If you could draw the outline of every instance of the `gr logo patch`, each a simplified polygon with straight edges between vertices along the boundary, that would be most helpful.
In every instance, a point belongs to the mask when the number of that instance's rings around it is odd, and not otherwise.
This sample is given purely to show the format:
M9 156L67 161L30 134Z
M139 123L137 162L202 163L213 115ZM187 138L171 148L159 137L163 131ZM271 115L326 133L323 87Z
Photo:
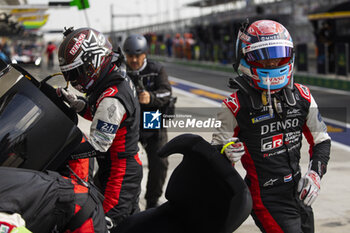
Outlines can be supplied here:
M261 142L261 150L262 152L271 150L277 148L281 147L283 144L283 134L280 134L269 137L263 138Z

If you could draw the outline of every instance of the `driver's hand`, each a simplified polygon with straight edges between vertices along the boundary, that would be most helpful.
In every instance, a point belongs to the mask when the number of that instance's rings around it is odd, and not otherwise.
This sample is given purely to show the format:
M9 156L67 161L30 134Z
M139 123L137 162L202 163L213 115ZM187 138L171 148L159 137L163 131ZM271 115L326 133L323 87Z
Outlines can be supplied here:
M224 147L222 149L221 153L224 153L229 160L234 164L240 160L241 158L245 153L244 143L243 145L242 141L241 143L237 137L233 137L228 139L223 143L225 143Z
M56 89L57 96L61 98L62 97L64 101L68 103L70 107L79 113L79 112L83 111L87 104L84 98L80 98L78 97L67 89L63 88L64 87L60 87Z
M298 185L299 199L304 202L305 206L311 206L316 199L319 193L320 189L321 178L320 177L315 171L311 170L309 170L305 175L305 176L301 178Z

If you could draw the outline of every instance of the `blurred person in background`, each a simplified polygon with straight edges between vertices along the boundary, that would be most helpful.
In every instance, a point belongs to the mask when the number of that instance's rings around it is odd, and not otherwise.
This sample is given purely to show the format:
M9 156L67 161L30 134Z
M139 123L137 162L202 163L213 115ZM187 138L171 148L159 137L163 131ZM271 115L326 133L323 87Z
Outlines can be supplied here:
M56 46L50 41L50 43L49 41L46 48L47 60L48 64L48 68L53 68L54 66L54 51L56 50Z
M20 42L16 43L15 42L14 50L15 54L19 55L20 57L23 53L24 45Z
M2 46L1 50L8 59L11 60L11 55L12 57L11 53L11 49L8 43L7 42L6 40L2 45Z
M176 33L175 37L173 41L174 47L175 57L178 58L183 58L183 50L184 42L183 38L182 38L180 33Z
M1 59L7 63L11 63L10 58L10 56L9 58L7 54L6 54L4 46L6 45L1 45L0 43L0 59Z
M78 113L85 118L92 121L88 140L80 144L71 155L73 159L96 157L99 168L95 178L96 185L99 186L104 196L103 206L110 230L115 227L130 215L139 212L139 196L141 191L142 169L142 164L138 156L139 121L140 111L135 88L132 81L126 74L124 59L120 51L112 52L112 46L102 33L90 28L82 28L75 30L69 28L64 33L65 37L59 47L58 53L61 70L66 81L70 82L75 89L86 94L86 98L76 95L65 88L57 88L57 94L61 97Z
M148 50L147 42L144 36L137 34L132 34L125 39L123 46L123 50L126 55L127 65L127 72L133 81L136 87L141 108L141 116L145 112L150 111L155 112L159 110L161 111L167 107L172 94L171 87L168 78L168 76L163 66L157 62L148 59L146 54ZM150 208L158 206L158 201L163 191L163 186L166 178L168 165L167 159L158 157L157 152L168 140L166 128L154 129L144 129L141 125L140 134L140 141L144 148L147 154L149 170L145 196L146 202L146 208Z
M230 80L230 86L234 89L233 94L223 101L222 107L216 118L223 123L212 136L212 144L218 146L223 154L227 156L233 164L241 160L242 164L246 171L245 180L251 192L253 203L253 210L251 214L256 224L262 232L285 232L292 233L299 232L310 233L314 232L314 218L311 206L319 194L322 176L326 173L330 152L331 141L315 101L307 87L293 82L294 48L291 36L285 27L277 22L269 20L260 20L250 24L246 23L242 25L237 38L236 47L236 59L235 70L241 72L238 77ZM302 133L310 145L310 157L308 169L302 177L300 166L300 151L302 144Z
M188 60L192 60L193 54L193 47L195 43L194 39L193 38L193 34L191 33L185 33L184 36L185 40L184 41L184 54L187 59Z
M168 57L172 57L173 47L173 41L170 34L168 34L166 35L166 39L165 43L166 45L167 55Z
M332 25L331 21L325 20L327 21L323 21L321 27L316 34L316 39L317 51L321 51L320 47L325 45L324 50L328 52L324 51L328 56L328 72L333 73L335 72L335 31L333 26Z

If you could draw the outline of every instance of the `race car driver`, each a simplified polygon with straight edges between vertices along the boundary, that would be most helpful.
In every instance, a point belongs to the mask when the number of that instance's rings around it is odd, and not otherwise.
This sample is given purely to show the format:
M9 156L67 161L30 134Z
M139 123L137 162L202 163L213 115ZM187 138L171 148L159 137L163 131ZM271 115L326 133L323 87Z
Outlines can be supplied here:
M212 136L212 144L220 145L222 152L234 163L241 161L247 173L245 180L249 187L253 201L253 210L251 214L256 224L262 232L314 232L314 225L313 212L311 206L320 191L321 179L326 172L327 165L329 158L331 141L315 101L308 88L304 85L293 82L294 49L292 39L286 28L280 23L269 20L260 20L249 24L245 22L239 32L236 44L236 63L233 68L241 74L236 78L230 80L230 85L234 90L232 94L223 101L221 109L217 117L223 124ZM310 154L309 167L302 177L299 163L303 133L310 145Z
M124 63L121 53L113 52L110 42L99 32L90 28L81 28L76 30L69 29L64 33L65 37L60 46L58 53L61 70L66 80L70 82L75 89L86 94L87 98L77 96L65 88L58 88L56 93L64 98L67 103L86 119L92 120L88 141L81 143L72 155L73 159L92 157L97 157L99 169L95 179L101 188L104 195L103 208L113 227L130 215L139 211L138 199L141 190L142 166L138 156L139 118L139 105L133 83L127 76L124 68Z

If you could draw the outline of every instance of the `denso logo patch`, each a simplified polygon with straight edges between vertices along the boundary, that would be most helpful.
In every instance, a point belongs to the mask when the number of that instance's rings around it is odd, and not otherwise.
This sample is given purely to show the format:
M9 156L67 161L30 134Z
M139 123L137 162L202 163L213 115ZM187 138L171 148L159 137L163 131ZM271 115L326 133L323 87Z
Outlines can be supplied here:
M69 53L72 55L75 55L77 51L78 51L86 36L86 35L82 33L83 34L80 34L76 42L72 48Z
M298 118L290 119L292 118L288 119L287 119L283 122L279 121L264 125L261 126L261 135L266 135L264 134L276 132L283 129L283 130L286 129L293 127L297 127L299 124L299 120Z
M263 152L271 150L283 146L283 134L280 134L269 137L263 138L261 141L261 151Z

